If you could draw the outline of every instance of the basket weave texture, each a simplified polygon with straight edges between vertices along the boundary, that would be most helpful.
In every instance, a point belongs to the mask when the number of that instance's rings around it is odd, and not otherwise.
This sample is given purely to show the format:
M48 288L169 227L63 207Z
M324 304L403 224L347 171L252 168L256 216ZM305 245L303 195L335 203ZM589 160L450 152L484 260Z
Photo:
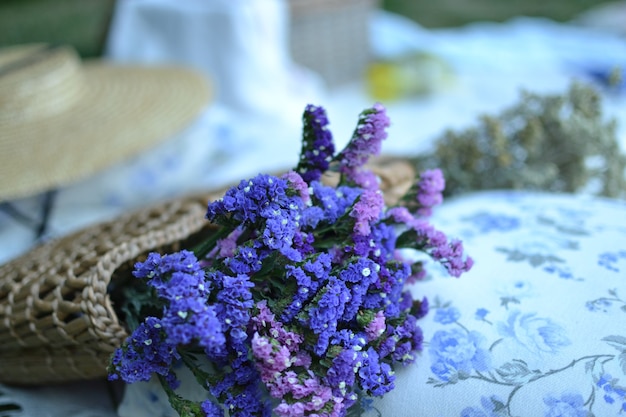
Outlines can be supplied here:
M31 385L57 383L106 377L106 367L113 351L122 344L128 333L115 311L107 290L119 269L126 268L148 252L171 249L196 233L210 233L214 226L204 218L208 201L219 197L222 192L181 198L122 216L114 220L89 227L61 239L49 242L10 262L0 266L0 383ZM413 169L405 162L389 160L383 161L372 167L379 177L387 201L391 202L404 193L413 179Z

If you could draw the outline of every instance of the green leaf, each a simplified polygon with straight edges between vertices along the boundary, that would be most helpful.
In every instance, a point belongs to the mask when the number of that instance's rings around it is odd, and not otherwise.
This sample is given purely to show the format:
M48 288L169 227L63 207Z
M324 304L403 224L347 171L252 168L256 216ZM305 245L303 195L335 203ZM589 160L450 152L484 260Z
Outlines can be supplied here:
M175 393L169 386L164 377L158 374L158 378L161 384L168 397L169 402L173 409L178 413L180 417L203 417L204 415L200 408L200 404L198 403L184 398Z
M141 280L137 280L134 284L127 287L123 288L122 293L124 297L120 309L123 314L126 325L131 332L135 330L144 319L148 316L157 316L160 312L162 308L162 302L156 296L153 289L149 287Z
M370 323L371 323L375 316L375 314L373 310L366 309L364 310L359 310L356 316L356 320L359 326L363 328L364 328Z

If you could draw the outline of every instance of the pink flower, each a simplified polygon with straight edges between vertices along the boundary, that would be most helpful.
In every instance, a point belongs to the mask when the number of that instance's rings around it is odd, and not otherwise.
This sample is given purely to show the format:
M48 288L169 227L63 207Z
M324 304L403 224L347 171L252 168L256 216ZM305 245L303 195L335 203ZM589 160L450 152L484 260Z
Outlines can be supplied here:
M357 169L352 172L350 176L352 180L357 185L364 189L369 190L375 190L379 188L379 183L378 178L371 170L363 169Z
M366 236L370 234L371 230L370 223L379 219L381 213L384 205L384 200L382 194L379 190L365 190L362 194L350 213L350 216L356 219L354 230L355 233Z
M439 169L434 169L432 170L427 170L421 173L420 178L417 184L418 189L416 198L419 206L417 213L424 216L429 216L433 213L431 208L442 203L443 199L442 193L445 188L445 180L442 171Z
M365 331L368 341L372 341L375 340L383 334L386 329L385 317L383 311L378 311L372 321L366 326Z
M220 249L218 253L219 257L227 258L233 256L237 247L237 240L243 232L243 230L239 228L235 228L226 238L219 240L216 244L216 248Z
M299 402L296 402L292 404L289 404L283 400L274 410L278 416L285 417L300 417L304 416L305 409L303 404Z
M305 204L310 202L309 190L309 186L297 172L293 171L290 171L284 174L283 174L282 178L287 180L292 188L297 191Z

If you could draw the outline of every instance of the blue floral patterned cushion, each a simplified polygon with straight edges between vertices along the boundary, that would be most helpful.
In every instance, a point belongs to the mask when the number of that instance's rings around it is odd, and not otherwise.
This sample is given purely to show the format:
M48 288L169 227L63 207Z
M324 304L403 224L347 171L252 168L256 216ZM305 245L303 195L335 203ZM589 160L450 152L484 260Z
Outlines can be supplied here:
M473 270L457 279L435 272L413 288L417 296L427 295L432 311L422 322L426 342L422 354L414 365L397 372L396 389L383 399L375 401L368 415L444 417L559 416L617 416L626 414L626 202L565 195L502 191L478 193L447 201L437 212L434 223L463 240L467 251L476 260Z

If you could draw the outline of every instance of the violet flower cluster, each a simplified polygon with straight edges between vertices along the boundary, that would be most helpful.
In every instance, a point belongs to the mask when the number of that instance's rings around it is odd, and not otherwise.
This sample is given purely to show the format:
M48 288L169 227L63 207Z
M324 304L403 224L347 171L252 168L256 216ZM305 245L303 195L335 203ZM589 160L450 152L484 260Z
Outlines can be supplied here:
M413 363L422 349L423 335L418 321L429 311L427 299L415 299L408 286L425 275L425 263L405 260L399 250L409 248L427 254L455 277L472 268L472 259L465 255L461 241L450 240L427 221L433 207L440 203L445 183L440 170L424 171L397 207L386 207L375 176L365 166L371 156L379 154L389 121L383 105L377 104L361 113L352 138L344 150L336 154L324 108L308 105L304 112L303 143L298 167L282 176L261 174L241 182L207 207L206 219L219 227L202 245L170 254L152 253L136 264L133 274L142 284L142 299L149 299L151 307L134 320L139 324L112 357L109 368L110 378L132 383L158 377L174 409L182 416L224 416L337 417L351 415L362 408L360 399L383 396L395 387L395 368ZM204 401L197 403L179 395L176 371L182 362L208 392ZM340 172L340 183L333 187L321 181L326 171Z

